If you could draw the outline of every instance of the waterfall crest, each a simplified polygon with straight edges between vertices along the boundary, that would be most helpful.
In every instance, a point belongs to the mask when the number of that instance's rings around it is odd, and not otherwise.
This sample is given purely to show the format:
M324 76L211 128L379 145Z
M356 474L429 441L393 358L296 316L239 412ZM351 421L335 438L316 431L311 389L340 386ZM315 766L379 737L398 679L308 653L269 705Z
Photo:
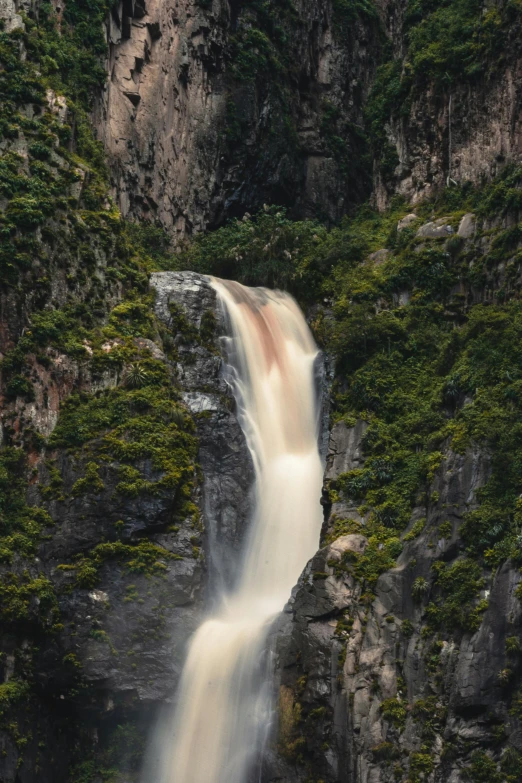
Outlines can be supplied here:
M285 293L246 288L237 283L212 280L230 327L230 337L224 338L228 378L237 404L238 415L255 467L255 509L236 586L222 601L218 610L200 626L191 641L178 692L177 705L162 748L158 783L245 783L269 729L272 706L264 650L270 624L284 606L304 566L317 548L322 518L319 502L323 471L317 443L317 404L314 383L314 362L318 352L305 321L295 301Z

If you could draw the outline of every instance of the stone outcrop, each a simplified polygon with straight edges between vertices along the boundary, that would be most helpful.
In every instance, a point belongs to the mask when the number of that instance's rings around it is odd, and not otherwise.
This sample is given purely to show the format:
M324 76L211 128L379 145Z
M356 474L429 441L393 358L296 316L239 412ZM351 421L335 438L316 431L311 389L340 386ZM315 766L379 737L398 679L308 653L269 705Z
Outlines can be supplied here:
M218 350L212 353L203 347L179 344L180 362L177 369L183 391L183 400L196 419L199 442L199 463L203 477L201 504L204 517L207 557L212 576L210 588L216 594L219 587L230 586L236 576L241 542L250 513L250 492L254 479L252 462L234 410L234 402L222 372L222 359ZM216 300L216 294L207 279L194 273L155 273L151 279L151 285L156 291L156 312L168 329L172 317L168 306L174 304L181 307L191 325L199 328L206 312L215 314L218 334L223 334L226 327L223 314Z
M0 673L7 683L21 651L40 645L32 660L36 662L38 703L31 706L30 731L35 740L26 750L23 771L17 772L19 754L12 731L0 729L0 779L7 781L50 783L67 779L76 740L84 732L86 746L95 745L107 729L125 719L150 720L156 708L172 696L183 661L186 643L221 582L229 585L234 578L238 551L248 520L252 466L247 447L233 410L234 404L222 375L219 335L223 324L213 289L206 278L190 273L162 273L153 276L151 283L156 293L156 312L169 336L173 310L186 324L186 332L174 330L178 361L169 360L158 342L137 337L141 350L165 364L196 424L199 443L197 480L192 500L201 509L198 526L190 515L180 524L172 525L175 489L129 497L118 490L120 464L116 461L100 462L96 487L80 494L73 489L84 476L86 457L65 449L49 450L35 468L37 479L29 488L29 503L45 507L53 522L29 568L32 579L48 579L57 596L60 625L53 637L37 635L38 598L31 606L30 622L16 634L3 634ZM115 557L101 562L93 586L80 585L74 563L94 550L98 544L134 545L149 540L164 563L161 571L135 572ZM202 345L196 338L204 314L216 325L213 338ZM160 477L147 459L134 463L143 476L154 481ZM35 406L35 425L50 435L57 421L40 416ZM114 388L121 380L118 373L107 373L100 388ZM8 567L13 575L27 574L27 561L20 558L20 563ZM82 368L71 365L70 390L77 387ZM44 735L54 753L40 753L38 745ZM83 376L82 392L96 391L96 384ZM54 478L60 491L45 494ZM28 719L24 707L19 727L25 726Z
M403 57L406 46L404 23L406 0L378 0L379 20L355 15L342 24L331 0L314 3L298 0L294 15L276 17L287 39L276 55L283 64L279 72L275 59L264 73L263 47L272 45L269 40L246 44L248 64L241 51L241 32L260 23L248 3L239 5L231 0L162 2L126 0L113 12L108 27L110 54L107 66L110 79L96 109L96 125L110 157L114 195L124 215L159 220L175 239L219 224L225 219L258 209L265 201L289 206L296 217L317 217L335 222L369 192L369 175L364 170L363 109L381 53L379 25L385 29L395 57ZM507 163L521 160L520 61L513 55L505 68L470 84L457 84L443 96L428 88L413 100L409 112L386 124L388 142L396 151L399 163L390 182L384 182L378 168L374 171L374 201L382 209L396 192L414 203L436 192L449 181L479 183L498 174ZM282 84L285 97L273 89L276 80ZM426 117L430 117L430 133L426 129Z
M280 27L286 41L278 50L266 36L271 36L248 5L225 0L206 3L189 0L147 0L146 4L128 0L112 15L108 31L110 50L107 86L96 110L96 125L109 155L114 195L124 215L160 220L174 238L220 224L225 218L260 208L264 202L287 205L296 216L316 216L337 221L366 190L370 181L360 168L361 146L353 126L362 124L362 104L376 61L371 53L380 47L375 25L356 18L340 33L330 0L299 0L289 15L274 7L272 25ZM247 39L250 28L261 25L255 41ZM263 59L267 51L274 49L268 67Z
M498 175L507 164L520 162L522 158L521 63L517 42L519 32L510 29L511 38L506 35L501 68L493 62L481 77L472 80L458 79L443 90L435 90L430 84L417 92L408 110L386 124L386 135L398 158L398 164L391 181L385 183L380 173L376 171L374 199L379 209L387 206L392 195L397 192L413 204L432 196L447 184L461 185L468 181L477 185ZM383 19L396 58L404 57L408 38L403 28L408 3L404 0L379 0ZM503 4L489 3L483 9L491 8Z
M427 781L460 783L475 751L495 744L494 726L502 725L512 747L522 748L522 731L518 719L509 713L504 676L511 665L506 654L506 637L519 634L521 608L514 591L521 579L516 565L507 562L499 569L483 594L489 598L478 631L434 636L424 630L426 604L436 595L433 563L456 564L464 553L458 533L464 512L476 507L477 492L489 477L488 456L471 450L460 456L448 450L432 484L431 502L413 509L412 525L424 516L427 522L414 540L406 539L396 567L380 576L372 593L346 569L339 568L340 562L351 562L347 554L364 552L368 542L362 534L343 536L321 549L306 567L275 636L277 684L280 690L279 755L269 752L264 780L294 782L312 779L333 783L386 783L399 779L416 779L417 765L424 763ZM338 423L332 432L327 474L330 480L361 465L361 438L365 430L360 422L353 429ZM339 518L356 519L353 509L337 503L328 509L327 532ZM426 591L422 601L415 597L414 582L425 579ZM293 704L293 724L289 731L283 708ZM443 537L436 531L443 520L451 531ZM287 733L281 736L281 724Z

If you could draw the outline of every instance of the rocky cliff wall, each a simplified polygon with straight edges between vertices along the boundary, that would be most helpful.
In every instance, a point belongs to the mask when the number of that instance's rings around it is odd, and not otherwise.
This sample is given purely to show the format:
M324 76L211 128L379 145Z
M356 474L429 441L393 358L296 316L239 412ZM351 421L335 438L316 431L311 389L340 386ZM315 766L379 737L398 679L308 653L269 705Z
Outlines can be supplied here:
M509 163L520 161L520 56L517 33L519 21L508 3L490 4L481 27L477 8L439 23L455 30L421 72L416 60L415 35L425 36L424 49L440 43L429 27L434 8L422 5L417 13L405 0L381 0L371 7L364 3L300 2L291 7L268 4L262 12L254 2L236 4L220 0L209 3L136 3L129 1L112 14L109 27L109 79L96 113L96 123L111 160L113 192L124 215L161 221L174 238L220 225L226 218L257 210L264 202L290 206L294 217L317 217L335 222L369 194L371 149L373 156L374 201L383 210L396 192L413 202L432 196L447 184L479 183L496 176ZM395 87L384 77L374 78L378 64L394 71ZM372 88L378 127L373 129L373 110L365 107ZM464 60L459 64L459 27Z
M505 1L486 3L443 3L438 7L425 3L409 3L404 0L383 0L379 3L383 22L392 45L393 59L388 62L388 74L377 84L375 98L389 104L379 119L377 163L374 169L374 200L379 209L385 208L396 192L413 204L433 196L447 185L458 187L468 182L476 185L494 178L509 164L519 163L522 155L521 138L522 108L520 86L521 54L519 44L520 20L513 5ZM382 143L387 147L388 160L383 167ZM386 88L392 88L386 100Z
M117 753L119 768L134 776L146 732L158 707L171 698L182 664L187 640L222 585L233 581L239 548L248 518L252 470L249 454L233 410L233 402L222 376L218 337L223 326L214 291L203 277L189 273L158 273L152 279L158 325L163 326L164 347L157 332L154 339L134 338L134 363L122 371L89 374L89 361L75 362L65 355L50 355L51 367L67 366L74 400L65 414L49 418L38 406L47 377L38 378L32 422L35 432L52 440L49 448L34 454L32 478L26 502L41 509L45 533L28 561L21 547L13 562L2 565L2 577L12 586L2 593L5 630L1 640L4 689L2 716L10 706L10 723L0 726L0 775L4 781L58 781L89 768L89 756L106 753L114 732L127 732ZM146 389L151 372L166 372L164 389ZM169 473L169 460L174 459L175 472L184 464L181 449L186 449L185 478ZM119 337L103 344L107 358L124 344ZM128 382L130 368L140 366L143 381ZM146 400L151 391L156 397L158 420ZM115 451L107 442L112 436L122 439ZM158 454L165 446L169 451L158 461ZM20 426L21 437L27 437L25 424Z
M383 48L368 2L277 4L220 4L125 4L110 12L110 80L94 112L108 151L113 195L127 216L156 218L180 237L270 201L287 204L297 214L336 220L368 192L361 168L363 103L375 157L376 201L383 207L397 190L413 199L436 190L449 174L457 182L505 171L503 176L475 191L451 186L439 201L397 206L378 216L367 209L331 233L316 224L291 224L276 209L263 211L264 226L247 219L210 238L207 255L253 283L281 278L310 304L314 331L334 358L333 426L323 502L327 511L321 548L297 586L278 642L279 734L267 757L266 780L517 782L522 774L520 731L520 448L520 171L504 167L518 158L518 16L507 33L503 14L518 3L486 3L479 15L504 35L504 60L485 51L489 71L440 83L437 56L426 80L403 81L415 64L409 40L418 26L403 2L378 4L390 42L381 90L375 56ZM152 270L179 268L179 258L166 255L161 230L124 223L108 197L103 156L88 127L89 96L104 82L99 60L107 16L103 0L88 5L71 0L66 8L4 2L0 7L9 32L0 32L1 143L0 214L2 448L0 452L0 654L0 776L9 783L135 781L146 727L158 704L172 697L186 639L218 581L231 582L246 517L251 469L220 371L218 343L220 321L212 291L199 276L169 272L152 275L155 300L147 285ZM449 95L452 99L452 164L449 168ZM436 9L477 8L459 0Z
M221 224L225 218L259 209L265 202L289 206L295 216L316 216L334 222L368 192L369 177L363 166L362 110L380 46L377 18L349 14L346 20L337 18L330 0L291 4L189 0L139 3L129 0L111 15L109 30L110 53L108 64L109 79L96 113L96 125L110 158L113 192L124 216L159 220L175 238Z
M520 640L521 605L515 593L521 573L507 562L483 588L489 604L475 633L430 633L426 623L426 607L438 591L432 564L438 560L450 568L458 564L463 553L458 531L464 514L477 505L477 493L489 477L487 456L471 451L461 456L448 451L430 489L437 501L413 509L412 527L422 518L422 533L408 537L396 566L378 579L371 593L351 574L351 566L368 546L368 539L359 533L337 538L322 548L307 566L289 604L277 644L280 695L279 762L269 758L265 780L301 781L307 779L359 783L400 780L461 781L469 778L477 752L507 741L514 749L522 749L522 733L519 719L509 712L504 673L512 666L507 638ZM331 480L361 464L361 438L365 431L361 423L350 429L342 422L333 428L326 475ZM327 533L339 519L361 519L356 510L336 503L328 509ZM420 595L414 586L423 583Z

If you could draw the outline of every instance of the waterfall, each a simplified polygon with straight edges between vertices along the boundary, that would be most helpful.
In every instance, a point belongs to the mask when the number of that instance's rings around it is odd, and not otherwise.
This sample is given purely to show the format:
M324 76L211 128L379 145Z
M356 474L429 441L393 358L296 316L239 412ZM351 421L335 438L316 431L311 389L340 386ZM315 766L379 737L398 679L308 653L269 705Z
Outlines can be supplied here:
M190 642L174 712L162 743L158 783L245 783L266 737L272 712L271 693L264 652L271 623L282 610L304 566L317 549L322 519L320 504L322 465L318 450L317 405L314 383L314 362L318 352L305 321L295 301L286 293L247 288L236 283L212 280L230 327L230 336L224 338L228 377L237 405L238 415L255 467L255 509L235 589L223 597L219 609L200 626Z

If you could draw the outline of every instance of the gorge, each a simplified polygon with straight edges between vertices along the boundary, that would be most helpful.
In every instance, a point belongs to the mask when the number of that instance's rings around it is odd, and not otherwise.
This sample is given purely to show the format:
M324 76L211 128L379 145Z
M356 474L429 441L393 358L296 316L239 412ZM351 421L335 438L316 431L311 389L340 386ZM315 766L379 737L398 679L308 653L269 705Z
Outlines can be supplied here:
M0 783L515 783L522 781L522 320L521 1L504 0L0 0Z

